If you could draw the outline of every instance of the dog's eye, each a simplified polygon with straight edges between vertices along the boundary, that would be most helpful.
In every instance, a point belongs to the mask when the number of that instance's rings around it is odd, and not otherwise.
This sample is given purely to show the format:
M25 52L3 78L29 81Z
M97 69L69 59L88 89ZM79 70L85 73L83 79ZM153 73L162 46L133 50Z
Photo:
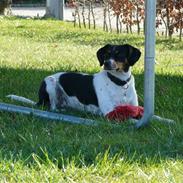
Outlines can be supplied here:
M105 55L106 57L110 57L111 53L111 51L109 50L107 51L106 51Z
M116 54L118 55L120 53L119 50L116 50L115 53Z
M108 49L107 54L111 54L111 50L109 50Z

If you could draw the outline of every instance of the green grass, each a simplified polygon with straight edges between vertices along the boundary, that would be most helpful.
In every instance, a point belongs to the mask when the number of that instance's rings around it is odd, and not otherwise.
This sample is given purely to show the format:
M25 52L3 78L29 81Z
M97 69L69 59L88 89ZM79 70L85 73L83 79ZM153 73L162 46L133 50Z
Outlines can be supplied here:
M182 182L183 178L183 123L183 70L182 66L176 68L175 64L182 64L183 52L183 43L174 38L171 41L158 37L156 45L156 58L158 63L156 66L156 94L155 113L161 116L170 118L176 121L175 125L160 124L154 120L148 127L137 131L131 124L127 123L112 126L102 118L103 123L96 127L92 126L74 125L52 121L48 121L30 116L26 116L4 112L0 112L0 182L116 182ZM97 31L73 28L73 24L52 20L26 20L13 18L9 19L0 18L0 102L15 103L4 97L12 93L30 98L37 101L37 92L41 80L48 75L60 71L75 71L93 73L101 71L96 56L96 51L102 46L107 43L118 44L128 43L139 47L143 53L144 37L140 36L123 34L107 33L97 30ZM144 54L133 69L136 81L136 86L140 100L140 105L143 105L143 60ZM102 120L100 118L87 114L75 111L68 111L65 113Z

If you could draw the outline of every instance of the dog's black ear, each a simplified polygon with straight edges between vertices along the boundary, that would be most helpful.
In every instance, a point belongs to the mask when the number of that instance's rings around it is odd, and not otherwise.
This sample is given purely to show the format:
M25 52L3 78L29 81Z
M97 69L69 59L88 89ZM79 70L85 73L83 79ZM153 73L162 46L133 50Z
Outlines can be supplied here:
M97 57L99 61L101 67L104 63L105 55L107 51L111 45L108 44L98 50L97 53Z
M130 45L127 44L125 45L128 49L128 54L127 59L128 61L130 66L133 66L139 59L141 55L141 54L140 50Z

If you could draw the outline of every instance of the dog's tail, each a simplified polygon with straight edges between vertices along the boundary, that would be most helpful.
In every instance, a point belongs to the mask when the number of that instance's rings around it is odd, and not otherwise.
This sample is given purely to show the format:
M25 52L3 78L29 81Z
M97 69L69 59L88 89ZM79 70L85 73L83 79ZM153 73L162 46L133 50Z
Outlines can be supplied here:
M21 96L13 95L9 95L5 96L11 99L12 100L13 100L25 103L35 106L37 103L31 100Z

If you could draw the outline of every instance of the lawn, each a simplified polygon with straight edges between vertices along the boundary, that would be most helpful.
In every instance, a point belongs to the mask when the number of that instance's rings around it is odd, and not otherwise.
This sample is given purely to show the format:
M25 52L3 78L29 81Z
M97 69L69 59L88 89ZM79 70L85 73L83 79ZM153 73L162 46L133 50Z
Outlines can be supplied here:
M76 111L65 111L68 114L90 118L103 122L98 126L92 126L74 125L63 122L59 123L55 121L48 121L30 116L26 116L4 112L0 112L0 182L105 182L182 182L183 178L183 93L183 60L183 43L174 38L170 41L161 37L157 37L156 46L156 91L155 114L175 120L177 124L173 125L162 124L154 120L147 128L136 130L133 125L127 122L122 124L108 125L111 123L98 117ZM129 43L140 48L143 54L144 37L135 35L127 34L106 33L99 30L78 29L73 27L73 24L52 20L29 20L12 18L8 19L0 18L0 102L16 103L9 100L5 97L8 94L15 94L27 97L33 100L37 101L37 93L40 82L47 75L60 71L74 71L92 73L100 72L100 68L96 57L96 51L102 46L108 43L117 44ZM143 63L144 53L140 60L132 70L136 80L136 86L141 106L143 103Z

